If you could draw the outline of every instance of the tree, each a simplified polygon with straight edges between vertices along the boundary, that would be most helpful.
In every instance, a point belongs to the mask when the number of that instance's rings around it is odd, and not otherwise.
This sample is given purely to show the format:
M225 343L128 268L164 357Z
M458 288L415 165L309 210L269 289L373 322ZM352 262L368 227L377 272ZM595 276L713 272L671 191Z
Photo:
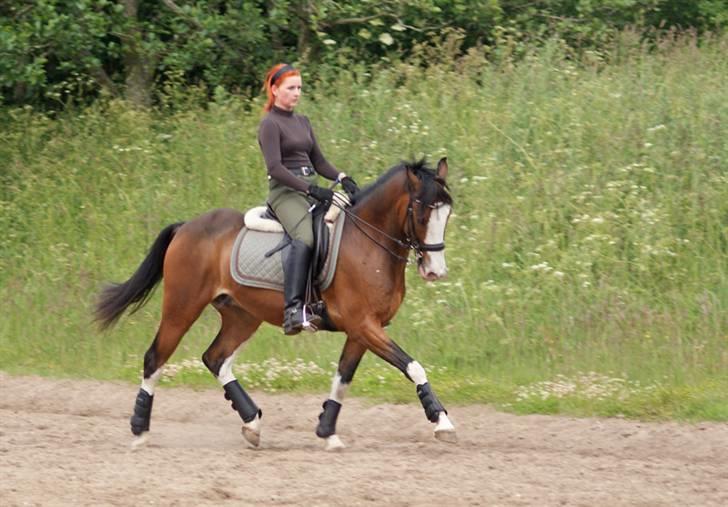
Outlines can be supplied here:
M116 47L107 39L112 27L114 12L110 1L99 0L92 3L87 0L64 2L57 0L17 0L0 5L0 86L6 101L21 103L49 100L60 101L73 90L81 89L85 93L90 87L103 86L116 93L114 81L104 67L104 62L115 59Z
M137 105L148 106L152 100L154 85L163 82L170 73L181 73L188 83L203 83L211 87L221 85L229 88L250 85L264 63L274 52L266 42L266 27L260 2L212 0L189 2L179 5L172 0L151 1L129 0L15 0L0 7L0 86L6 103L63 103L74 98L105 93L126 98Z
M344 65L352 61L371 63L391 55L406 59L415 48L432 43L448 30L460 33L461 52L479 44L498 45L504 33L511 40L539 43L556 34L574 47L598 47L624 27L650 28L691 27L700 30L722 30L728 23L728 4L723 0L280 0L6 0L0 3L0 91L6 104L62 105L70 101L88 101L102 93L123 97L140 106L148 107L170 76L186 85L201 85L211 93L217 86L232 91L259 89L263 70L280 60L305 62L312 69L322 62Z

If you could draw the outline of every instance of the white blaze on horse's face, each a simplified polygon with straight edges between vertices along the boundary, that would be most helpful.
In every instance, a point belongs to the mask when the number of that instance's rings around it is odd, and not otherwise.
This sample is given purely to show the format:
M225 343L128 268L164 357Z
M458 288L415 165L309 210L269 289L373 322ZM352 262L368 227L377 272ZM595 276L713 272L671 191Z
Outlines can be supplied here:
M433 206L427 225L427 229L424 244L438 244L444 242L445 231L452 207L448 204L441 204ZM419 267L419 274L427 281L432 281L443 278L447 275L447 268L444 250L425 252L422 262Z

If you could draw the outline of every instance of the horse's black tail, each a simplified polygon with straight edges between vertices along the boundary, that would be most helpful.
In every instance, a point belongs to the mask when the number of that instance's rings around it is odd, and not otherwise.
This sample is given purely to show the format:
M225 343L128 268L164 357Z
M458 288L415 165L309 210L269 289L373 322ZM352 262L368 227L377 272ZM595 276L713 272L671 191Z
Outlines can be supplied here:
M106 329L113 325L130 305L134 305L131 313L136 312L145 304L151 295L154 288L162 278L164 257L169 246L177 230L184 222L169 225L162 230L151 247L146 257L133 275L125 282L120 284L112 283L103 288L95 308L95 319L99 324L102 330Z

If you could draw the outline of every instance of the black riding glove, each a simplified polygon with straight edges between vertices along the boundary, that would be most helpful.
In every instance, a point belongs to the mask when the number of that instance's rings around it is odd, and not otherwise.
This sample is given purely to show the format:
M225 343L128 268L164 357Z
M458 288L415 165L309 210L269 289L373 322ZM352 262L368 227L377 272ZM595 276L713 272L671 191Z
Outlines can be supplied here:
M350 198L354 196L360 190L358 186L354 180L351 177L347 176L341 180L341 184L344 190Z
M311 184L308 188L307 194L312 197L321 202L328 202L329 204L333 201L334 195L333 190L315 185Z

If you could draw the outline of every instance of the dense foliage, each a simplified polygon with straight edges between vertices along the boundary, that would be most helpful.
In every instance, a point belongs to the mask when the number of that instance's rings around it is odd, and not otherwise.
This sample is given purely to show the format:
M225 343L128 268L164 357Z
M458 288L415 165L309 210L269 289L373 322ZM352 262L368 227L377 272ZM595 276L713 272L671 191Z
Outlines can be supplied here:
M456 49L461 53L482 44L490 47L540 43L558 33L571 48L598 48L625 27L632 26L644 37L672 27L702 31L722 30L728 23L728 5L722 0L377 0L43 0L10 0L0 3L0 89L5 104L61 107L70 102L87 102L100 94L122 96L139 105L150 105L168 89L199 84L209 96L219 87L228 91L256 92L264 69L275 61L288 60L303 64L313 73L322 66L344 66L351 62L373 63L394 55L406 57L450 32L460 33Z

